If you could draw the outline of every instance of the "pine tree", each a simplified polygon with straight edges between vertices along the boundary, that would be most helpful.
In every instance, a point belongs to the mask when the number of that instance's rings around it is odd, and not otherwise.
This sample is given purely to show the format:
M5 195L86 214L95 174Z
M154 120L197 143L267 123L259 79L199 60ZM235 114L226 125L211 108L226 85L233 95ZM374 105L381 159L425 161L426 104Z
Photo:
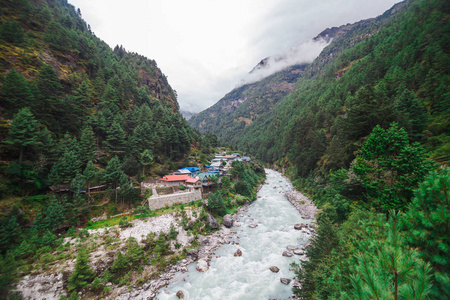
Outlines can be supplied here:
M112 184L112 186L115 190L115 201L117 204L117 187L120 181L122 173L120 162L118 156L114 156L109 162L106 168L105 173L106 180Z
M84 171L83 172L84 180L85 178L88 188L88 199L90 199L90 189L92 181L95 179L96 175L96 170L94 166L92 161L89 161Z
M104 141L105 146L109 149L111 153L118 155L122 155L125 150L125 139L126 137L124 132L120 124L116 121L115 120L107 130L107 135L105 143Z
M357 266L355 266L355 274L351 276L353 288L351 292L353 299L426 299L431 289L431 270L430 266L419 259L417 251L408 248L405 243L398 223L399 215L395 213L391 213L391 217L388 226L387 236L386 240L379 244L377 253L365 252L357 255Z
M15 282L17 274L17 265L14 257L12 253L8 252L5 256L5 257L0 256L0 292L2 295L6 295L12 284Z
M146 172L146 166L149 166L153 164L153 160L154 160L152 153L150 150L146 149L141 153L141 157L140 161L143 167L143 176L145 176Z
M13 19L9 19L2 24L0 33L1 37L4 41L18 45L22 44L24 40L24 32L21 24L17 21Z
M416 141L420 139L422 131L425 127L426 122L427 118L426 110L420 99L418 99L414 93L405 88L404 90L395 103L395 109L398 111L406 129L409 133L410 140Z
M80 141L80 145L82 156L83 162L85 163L94 159L95 158L94 151L96 148L96 143L94 133L91 126L86 126L81 132Z
M36 147L39 153L43 155L46 159L50 159L50 160L54 159L57 150L56 143L51 132L44 126L37 134L35 142L36 142Z
M88 286L93 279L95 275L95 273L89 265L89 256L86 249L82 249L79 250L74 270L68 280L68 290L70 291L83 288Z
M79 193L84 187L86 183L86 181L82 174L78 172L72 180L70 184L71 189L76 193Z
M49 178L52 184L70 183L77 173L81 172L81 163L75 151L69 150L64 153L63 155L53 167L50 173Z
M130 265L135 267L136 268L144 257L144 253L143 249L138 243L136 239L132 237L131 237L127 240L126 245L126 247L127 251L125 255L125 257Z
M362 182L370 197L379 203L375 202L374 205L381 211L386 212L392 209L402 210L412 197L413 191L425 177L432 167L432 163L426 159L424 152L421 146L417 144L410 145L406 131L402 128L398 128L397 123L392 123L389 129L385 130L378 126L376 126L363 146L361 150L361 154L355 160L352 169Z
M62 90L62 86L58 79L57 75L52 66L45 64L39 71L37 78L37 87L38 89L36 98L38 99L40 105L37 108L41 115L45 117L51 118L51 114L61 109L61 100L58 98L61 94Z
M123 275L128 269L129 268L129 264L127 260L120 250L118 253L116 259L115 258L114 262L111 267L111 272L116 273L119 277Z
M10 108L14 110L25 107L29 107L33 105L34 96L31 91L31 87L28 81L20 74L13 69L9 72L7 74L2 85L1 89L3 96L1 101L5 108Z
M151 128L147 122L140 123L142 124L137 125L133 132L132 143L132 149L137 153L141 153L146 149L152 149L154 145L155 136L152 129Z
M434 286L432 292L433 297L438 298L450 298L450 237L449 233L450 223L450 171L447 167L439 172L432 172L415 192L415 196L405 216L404 220L408 234L407 240L410 245L420 250L420 256L426 261L430 262L434 271Z
M24 149L35 144L35 140L37 127L37 122L34 117L29 108L22 108L14 118L11 125L7 138L4 142L10 144L19 146L19 163L21 163L23 158Z
M151 110L147 104L144 104L139 107L139 111L138 122L140 124L146 122L149 124L152 124L153 122L153 114Z

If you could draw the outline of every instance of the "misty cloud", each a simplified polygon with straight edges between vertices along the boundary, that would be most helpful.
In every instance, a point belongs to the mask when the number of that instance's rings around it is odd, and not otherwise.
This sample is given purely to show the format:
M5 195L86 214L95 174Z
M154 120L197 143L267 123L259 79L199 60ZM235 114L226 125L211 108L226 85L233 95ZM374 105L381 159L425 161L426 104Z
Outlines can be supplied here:
M311 63L329 43L322 39L316 41L311 39L311 40L299 44L294 46L285 53L280 55L271 56L266 58L263 66L258 66L254 69L240 81L239 86L259 81L290 66Z

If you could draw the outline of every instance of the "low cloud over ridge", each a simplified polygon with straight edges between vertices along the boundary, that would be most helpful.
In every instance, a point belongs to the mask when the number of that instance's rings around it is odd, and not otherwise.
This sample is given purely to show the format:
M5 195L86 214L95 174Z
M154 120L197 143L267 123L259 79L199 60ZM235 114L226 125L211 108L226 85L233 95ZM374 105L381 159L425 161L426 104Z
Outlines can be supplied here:
M295 65L308 64L314 61L322 51L331 41L327 41L323 39L316 40L312 39L311 40L295 45L289 49L286 53L268 57L262 61L249 73L243 78L242 78L237 87L247 84L250 84L259 81L288 67Z

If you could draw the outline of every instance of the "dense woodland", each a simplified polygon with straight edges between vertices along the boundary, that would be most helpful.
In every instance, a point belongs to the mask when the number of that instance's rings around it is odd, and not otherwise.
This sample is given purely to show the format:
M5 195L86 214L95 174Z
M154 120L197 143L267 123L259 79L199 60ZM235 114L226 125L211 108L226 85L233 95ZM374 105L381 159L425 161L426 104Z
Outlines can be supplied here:
M128 52L120 45L113 49L94 35L81 17L81 12L63 0L30 0L4 1L0 3L0 127L0 291L15 279L16 266L25 266L27 260L39 258L41 254L59 245L58 236L73 227L85 225L88 218L105 212L110 215L134 206L142 201L140 183L148 174L163 175L181 165L193 149L199 161L206 158L201 151L215 145L215 136L202 137L188 125L179 113L176 92L171 88L156 62L138 54ZM92 195L88 189L95 186L104 186L106 191ZM198 163L195 159L184 163ZM109 198L109 203L102 205Z
M363 23L332 42L313 63L305 68L293 91L275 104L257 106L268 111L251 118L252 122L228 120L230 125L222 126L221 140L253 154L267 163L284 169L297 187L308 193L320 209L317 233L307 251L308 261L297 264L297 273L303 289L294 291L303 299L450 299L450 207L449 196L450 176L448 168L450 104L449 93L449 2L442 0L410 0L370 22ZM74 7L63 0L2 0L0 14L0 207L0 292L4 292L19 273L25 274L35 268L44 267L52 257L44 254L54 248L66 260L71 255L58 237L60 233L74 235L75 226L87 225L87 216L97 213L91 204L101 202L101 197L79 192L94 186L105 185L109 188L101 196L111 199L108 214L113 214L119 208L141 202L139 184L149 173L161 175L186 163L200 163L218 142L213 134L200 135L179 115L176 94L155 62L118 46L112 49L93 34ZM89 288L92 293L109 281L124 284L135 266L147 260L142 248L131 240L108 271L95 277L87 265L86 253L80 250L68 290ZM261 166L236 164L233 171L236 181L223 183L219 192L212 195L206 209L220 218L237 204L251 198L263 175ZM165 262L170 236L152 236L145 250L156 252L156 261ZM85 231L80 231L79 239L85 238Z
M297 273L303 288L294 292L304 299L450 299L450 215L448 162L450 151L449 129L450 115L449 2L440 0L410 0L396 6L379 17L354 28L332 42L313 63L306 68L293 91L264 114L260 115L249 125L237 119L218 135L221 140L253 153L262 160L286 170L296 186L309 194L321 210L318 216L318 232L307 252L310 261L299 263Z

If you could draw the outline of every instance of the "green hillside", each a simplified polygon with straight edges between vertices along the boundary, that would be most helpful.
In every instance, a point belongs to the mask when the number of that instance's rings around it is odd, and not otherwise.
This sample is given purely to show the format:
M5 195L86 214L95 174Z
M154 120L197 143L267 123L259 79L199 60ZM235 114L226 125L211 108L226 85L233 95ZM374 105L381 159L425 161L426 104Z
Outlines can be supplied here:
M335 41L306 69L295 90L282 100L269 112L259 117L241 133L233 132L231 139L227 141L253 153L268 162L276 162L287 158L291 166L297 167L299 175L306 175L312 171L347 168L362 144L377 123L386 129L392 122L396 122L408 132L411 141L417 141L424 145L432 158L441 163L447 163L449 156L449 102L448 17L445 4L437 2L424 3L420 1L409 1L395 16L388 12L375 22L348 34ZM354 36L365 37L362 42L354 43Z
M189 124L201 132L211 132L217 135L223 141L227 141L231 140L233 135L241 131L247 126L251 124L260 115L271 110L274 105L291 91L306 65L295 65L257 82L244 85L234 89L226 95L213 106L189 119Z
M450 6L448 1L410 0L395 6L382 15L346 32L326 47L317 59L304 69L293 90L270 109L247 122L235 119L217 132L222 140L255 155L267 163L286 171L297 187L310 195L319 208L317 233L307 248L307 259L298 262L296 274L302 288L293 290L302 299L449 299L450 282L449 195L450 178L447 166L450 155L450 99L449 18Z
M138 54L128 52L120 45L113 49L93 34L88 26L81 17L81 13L65 1L25 1L1 1L0 28L1 37L0 58L0 94L1 130L2 183L0 189L0 196L31 194L46 190L49 185L68 184L92 161L98 168L103 169L113 157L117 156L129 176L137 175L142 154L146 149L161 163L167 158L178 160L188 153L195 134L180 115L175 93L168 83L166 77L157 66L156 62ZM75 164L69 162L75 160L80 162Z

